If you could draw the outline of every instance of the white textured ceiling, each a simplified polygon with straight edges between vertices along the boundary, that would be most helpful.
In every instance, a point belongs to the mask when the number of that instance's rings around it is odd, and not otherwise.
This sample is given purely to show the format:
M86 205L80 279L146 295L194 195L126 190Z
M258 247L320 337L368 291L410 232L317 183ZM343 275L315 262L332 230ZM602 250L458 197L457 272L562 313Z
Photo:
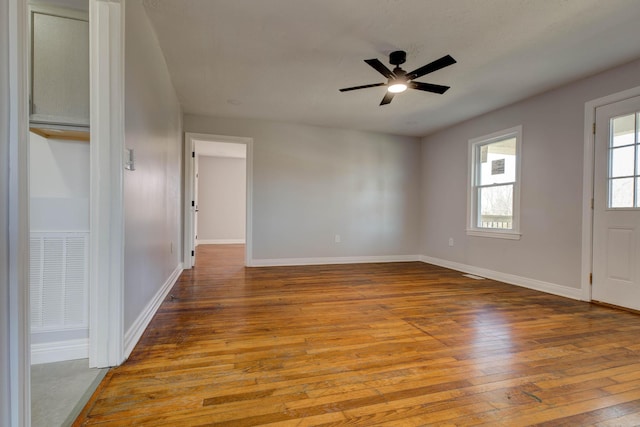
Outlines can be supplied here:
M144 4L163 50L174 85L185 113L227 117L268 119L325 126L420 136L544 91L640 57L640 0L145 0ZM409 54L403 69L410 71L447 54L452 55L459 63L415 80L452 86L444 95L411 90L396 96L390 105L378 106L386 90L381 87L341 93L340 88L384 81L383 77L365 63L363 59L378 58L388 66L388 54L394 50L405 50Z

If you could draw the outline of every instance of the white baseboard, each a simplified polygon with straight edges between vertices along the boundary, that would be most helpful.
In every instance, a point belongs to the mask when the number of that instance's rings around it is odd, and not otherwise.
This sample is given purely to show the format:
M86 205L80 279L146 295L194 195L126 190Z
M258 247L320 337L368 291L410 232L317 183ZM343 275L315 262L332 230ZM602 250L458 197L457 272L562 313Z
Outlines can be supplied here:
M124 341L124 347L125 351L124 355L125 359L129 356L146 328L167 295L176 282L183 270L183 266L181 262L175 269L170 276L147 305L125 334Z
M523 287L547 293L577 300L581 300L582 290L578 288L572 288L552 283L491 270L473 266L423 255L419 258L423 262L467 273L506 283Z
M364 256L342 257L325 257L303 258L260 259L255 259L251 260L251 267L280 266L318 265L341 264L368 263L404 262L416 261L420 261L420 255L399 255L397 256Z
M89 354L88 348L89 346L89 340L86 338L47 343L31 344L31 363L32 365L88 358Z
M198 239L197 241L197 245L212 244L245 244L245 239L210 239L206 240Z

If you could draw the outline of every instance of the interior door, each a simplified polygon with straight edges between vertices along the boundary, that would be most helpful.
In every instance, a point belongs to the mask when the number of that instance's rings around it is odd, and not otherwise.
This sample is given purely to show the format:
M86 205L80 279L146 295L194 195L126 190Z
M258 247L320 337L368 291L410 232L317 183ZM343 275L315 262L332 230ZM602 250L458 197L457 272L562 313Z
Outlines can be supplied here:
M592 299L623 307L640 310L640 148L639 140L640 97L636 97L597 108L596 115L593 244L593 276Z
M195 249L198 244L198 214L199 210L198 206L199 178L199 157L197 153L196 154L194 164L194 192L193 196L194 200L193 227L193 235L194 249L192 261L195 266L195 256L196 252Z

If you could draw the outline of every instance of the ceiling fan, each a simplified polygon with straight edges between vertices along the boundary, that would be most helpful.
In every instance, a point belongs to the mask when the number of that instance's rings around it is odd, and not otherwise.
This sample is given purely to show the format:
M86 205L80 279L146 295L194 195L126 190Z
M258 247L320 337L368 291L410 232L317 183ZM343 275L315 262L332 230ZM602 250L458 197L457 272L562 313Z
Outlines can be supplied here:
M409 88L441 94L447 91L451 87L447 86L412 81L415 79L438 70L456 63L455 59L449 55L443 57L408 73L399 66L406 61L406 51L395 51L390 53L389 58L389 63L396 66L393 71L389 70L382 62L377 59L369 59L364 61L381 74L388 79L386 83L377 83L358 86L340 89L341 92L345 92L355 90L381 86L387 86L387 92L379 105L385 105L390 103L396 93L402 92Z

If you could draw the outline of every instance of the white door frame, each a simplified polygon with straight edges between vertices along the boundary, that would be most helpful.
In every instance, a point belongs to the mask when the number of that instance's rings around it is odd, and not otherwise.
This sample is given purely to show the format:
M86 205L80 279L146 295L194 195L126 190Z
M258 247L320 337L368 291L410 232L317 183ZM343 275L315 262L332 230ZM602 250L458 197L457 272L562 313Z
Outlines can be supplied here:
M246 167L246 231L245 254L245 266L253 266L252 251L252 199L253 177L253 138L243 137L193 133L185 132L184 157L185 182L184 187L184 214L183 265L184 269L189 269L193 267L191 251L195 249L194 234L194 213L195 208L190 201L194 200L194 183L195 177L193 163L193 153L195 153L195 140L212 142L235 143L245 144L247 148Z
M581 286L582 294L581 299L587 301L591 301L591 279L593 260L593 204L594 191L595 133L594 129L596 114L596 108L640 95L640 86L589 101L585 105L584 136L583 182L582 223L582 246L581 269Z
M91 114L90 170L91 180L90 214L89 345L89 362L91 367L106 367L119 365L124 359L124 204L123 200L124 148L124 2L120 0L90 0L90 68Z
M27 79L28 21L27 2L20 0L8 0L8 16L3 19L3 23L8 21L8 80L9 86L8 95L8 149L9 153L8 190L8 207L8 309L8 362L10 374L8 388L3 385L4 391L8 390L10 396L1 396L4 402L8 399L9 420L11 426L24 427L31 425L30 372L30 316L28 278L28 241L29 225L28 184L28 91Z

